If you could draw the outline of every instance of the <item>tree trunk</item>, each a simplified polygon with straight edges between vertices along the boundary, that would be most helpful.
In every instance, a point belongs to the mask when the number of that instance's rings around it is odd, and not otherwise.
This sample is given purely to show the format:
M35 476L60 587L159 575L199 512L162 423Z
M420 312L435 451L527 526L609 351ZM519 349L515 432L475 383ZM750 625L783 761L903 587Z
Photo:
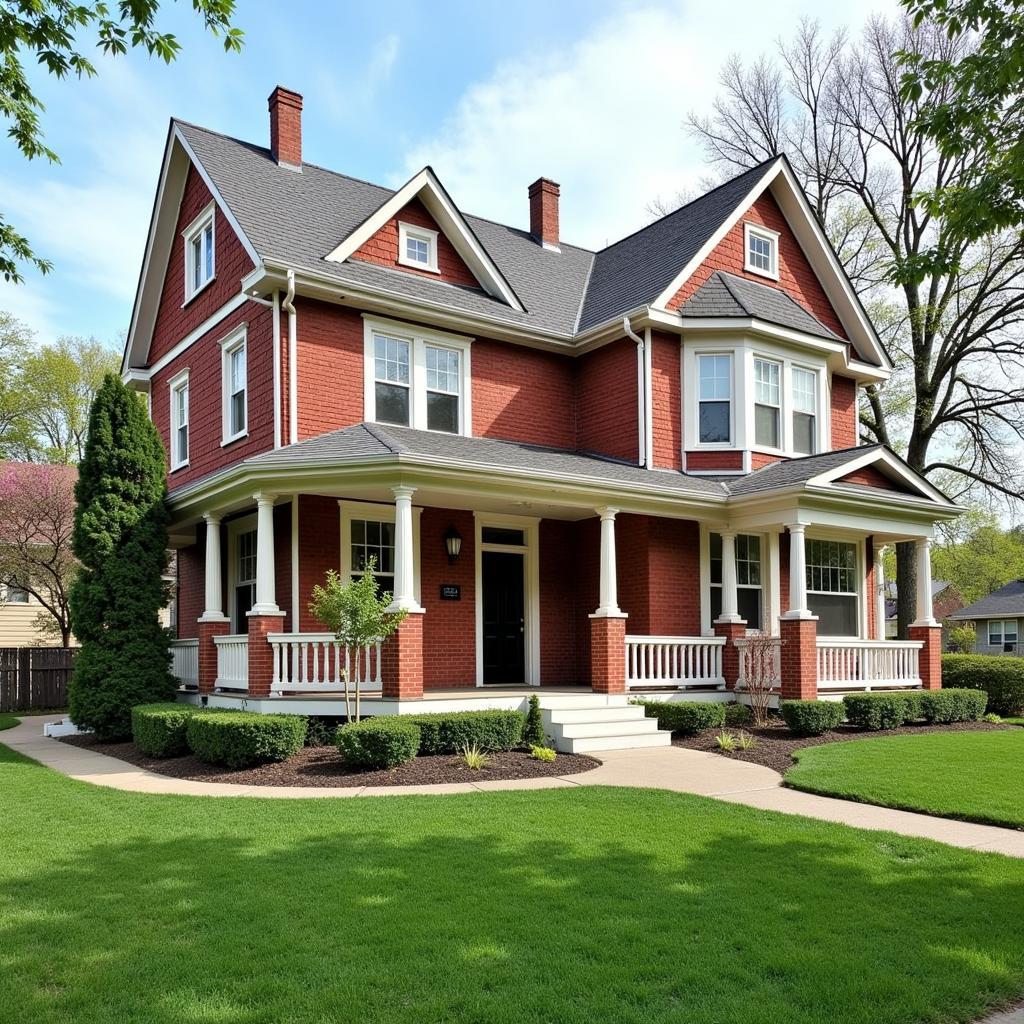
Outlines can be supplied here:
M897 592L897 635L900 640L907 640L909 627L917 618L916 596L917 592L917 567L916 544L912 542L901 542L896 545L896 556L897 568L896 572Z

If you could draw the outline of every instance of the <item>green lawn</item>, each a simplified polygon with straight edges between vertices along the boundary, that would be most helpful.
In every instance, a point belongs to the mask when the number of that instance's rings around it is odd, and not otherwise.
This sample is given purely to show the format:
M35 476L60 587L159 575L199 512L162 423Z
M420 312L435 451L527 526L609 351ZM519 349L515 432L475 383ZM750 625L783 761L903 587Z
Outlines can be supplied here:
M1024 730L1022 731L958 732L874 738L807 748L796 753L797 763L786 774L786 783L800 789L866 802L974 821L1024 828Z
M12 728L18 724L18 719L14 715L5 713L0 713L0 731Z
M985 1008L1024 994L1024 862L658 791L579 789L426 797L288 800L192 798L129 794L73 782L0 747L3 824L0 843L0 1005L10 1021L140 1024L336 1022L480 1022L793 1024L970 1021Z

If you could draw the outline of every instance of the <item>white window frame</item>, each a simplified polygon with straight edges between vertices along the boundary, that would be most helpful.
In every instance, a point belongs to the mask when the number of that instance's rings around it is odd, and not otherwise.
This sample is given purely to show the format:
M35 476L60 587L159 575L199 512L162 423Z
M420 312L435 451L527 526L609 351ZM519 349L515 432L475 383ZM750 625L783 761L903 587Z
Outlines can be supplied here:
M235 623L237 607L237 587L243 582L255 583L255 579L251 581L243 581L239 579L239 539L244 534L257 531L257 515L253 513L228 521L227 526L227 582L228 586L227 605L227 616L231 624Z
M785 363L778 359L755 353L752 362L753 384L751 397L752 401L753 441L758 450L770 452L781 452L785 450L786 429L783 423L785 400L784 390L787 376ZM757 441L757 405L775 409L777 418L777 433L779 444L774 446ZM758 388L757 367L758 363L778 368L778 379L776 385L778 393L778 400L775 404L759 401ZM772 386L769 380L767 385Z
M779 280L779 233L761 225L745 222L744 227L744 269L748 272L777 281ZM750 247L751 237L768 243L770 247L770 266L767 270L752 263L750 259Z
M185 369L169 381L169 412L170 432L169 436L170 458L171 472L187 467L190 460L192 445L190 423L191 419L190 400L189 370ZM183 387L186 391L187 395L185 403L185 423L181 424L178 420L178 407L177 394ZM184 460L179 459L179 430L181 426L185 426L187 442L187 454Z
M795 362L788 367L788 409L790 446L796 456L801 457L818 454L822 451L820 444L819 424L821 417L821 385L820 372ZM806 453L795 451L795 418L797 414L810 415L814 417L813 451ZM795 383L797 373L806 373L813 379L814 401L814 411L809 413L805 410L796 408Z
M359 520L394 524L396 520L395 505L340 499L339 504L340 554L340 572L343 582L352 578L353 568L351 553L351 529L353 520ZM413 587L416 604L422 607L421 596L420 547L420 524L423 508L418 506L413 506Z
M1007 643L1017 644L1019 641L1019 626L1017 618L1009 618L1011 619L988 620L988 625L987 634L989 646L997 646L1001 647ZM1006 624L1012 623L1014 630L1014 640L1006 640ZM998 634L993 634L993 627L999 625L999 630ZM999 640L993 639L994 635L999 635Z
M438 261L438 231L399 221L399 245L398 262L402 265L439 274ZM407 253L407 239L423 242L427 244L428 259L426 263L408 258Z
M427 389L426 350L428 346L456 350L460 356L460 397L457 435L472 436L471 346L474 338L445 333L400 322L376 318L364 317L364 420L377 423L375 395L375 335L380 334L408 342L410 346L410 371L409 394L410 408L409 427L427 431Z
M222 447L248 436L248 414L249 410L247 325L242 324L221 341L222 411ZM245 355L244 410L243 424L240 430L231 432L231 401L232 395L231 358L240 348Z
M839 532L814 531L808 530L806 535L807 549L806 564L808 571L811 567L809 550L811 541L839 543L852 545L854 549L854 574L855 588L854 592L813 590L808 584L805 588L809 608L811 594L836 594L854 597L857 620L853 637L863 639L870 639L867 632L869 614L867 605L870 597L866 583L866 550L864 536L853 536ZM818 634L826 639L832 636L828 634ZM851 637L843 635L836 639L850 639Z
M693 447L705 450L730 450L736 447L737 429L737 382L735 353L729 350L710 349L696 353L693 361L694 373L695 412L694 421L694 438L696 443ZM726 442L700 442L700 362L702 357L723 357L728 359L730 369L729 374L730 386L729 409L729 421L730 439ZM722 401L719 399L709 399L706 401Z
M211 202L182 232L184 243L184 267L185 271L184 292L184 303L188 303L216 279L216 231L215 202ZM208 261L210 265L210 273L197 288L193 284L195 265L193 250L193 241L198 236L205 239L205 230L210 226L209 261L205 247L201 257L203 267Z

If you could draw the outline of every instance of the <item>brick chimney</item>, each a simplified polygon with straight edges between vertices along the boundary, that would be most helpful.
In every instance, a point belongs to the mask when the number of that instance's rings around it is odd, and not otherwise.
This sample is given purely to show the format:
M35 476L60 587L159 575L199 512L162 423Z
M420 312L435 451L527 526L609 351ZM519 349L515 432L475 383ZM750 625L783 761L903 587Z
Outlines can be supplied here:
M302 95L278 85L269 96L268 101L270 116L270 145L272 157L278 164L296 169L301 169L302 161L301 116L303 101Z
M560 186L555 182L542 177L529 186L530 214L530 232L547 249L559 250L559 206Z

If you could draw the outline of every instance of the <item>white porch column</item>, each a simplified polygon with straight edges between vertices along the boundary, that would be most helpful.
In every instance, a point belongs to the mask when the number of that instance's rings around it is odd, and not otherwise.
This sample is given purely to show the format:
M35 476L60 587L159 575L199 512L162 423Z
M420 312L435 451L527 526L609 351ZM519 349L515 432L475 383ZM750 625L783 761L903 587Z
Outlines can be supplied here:
M884 559L887 548L883 545L876 545L874 551L875 601L876 640L884 640L886 636L885 626L886 622L886 586L884 568Z
M916 541L917 563L917 617L913 625L920 626L934 626L938 624L934 617L933 610L931 586L931 567L930 552L931 542L930 538L920 538Z
M200 621L224 621L221 568L220 514L208 513L204 514L206 543L205 550L205 606Z
M734 532L721 532L722 554L722 607L718 622L743 622L738 613L737 582L735 548L735 540L736 536Z
M396 514L395 545L395 585L391 607L394 610L405 610L411 612L423 612L415 597L414 574L414 552L412 498L416 488L399 486L394 489Z
M618 510L609 506L595 509L600 518L600 564L599 587L599 606L592 617L620 617L622 613L617 601L617 577L615 539L615 520Z
M257 504L257 532L256 601L249 614L258 615L278 614L279 609L276 603L273 508L276 495L261 492L254 496Z
M806 585L806 569L805 524L797 523L789 525L790 544L789 597L789 608L784 617L794 619L804 619L813 618L807 606Z

